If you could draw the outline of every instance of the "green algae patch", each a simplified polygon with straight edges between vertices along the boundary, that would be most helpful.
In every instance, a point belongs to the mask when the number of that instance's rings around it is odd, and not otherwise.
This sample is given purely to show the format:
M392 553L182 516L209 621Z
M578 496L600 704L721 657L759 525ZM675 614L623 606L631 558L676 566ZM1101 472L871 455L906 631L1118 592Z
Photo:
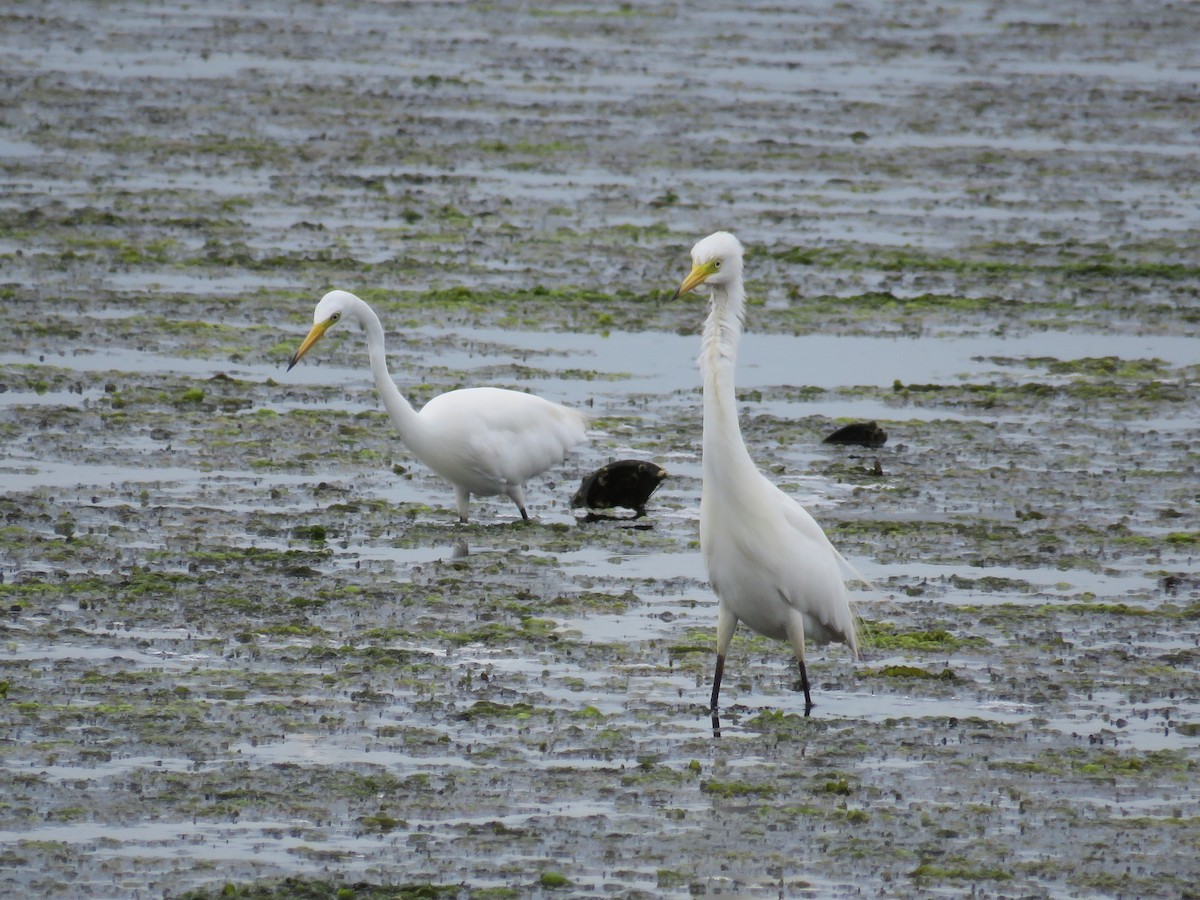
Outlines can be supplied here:
M962 576L956 573L950 577L950 582L954 587L966 590L972 590L989 593L1031 593L1034 589L1033 584L1027 580L995 576L982 576L978 578L970 578Z
M1090 357L1070 360L1059 360L1051 358L1040 358L1025 360L1026 364L1033 366L1042 365L1052 374L1066 374L1096 377L1116 378L1121 380L1156 379L1168 374L1169 368L1164 361L1157 359L1145 359L1129 360L1114 356L1106 356L1095 358Z
M985 638L974 636L958 636L943 628L937 628L925 630L905 630L901 627L892 623L870 622L863 625L862 633L865 645L878 650L899 650L930 653L947 653L970 647L985 647L989 644Z
M281 880L239 884L227 882L218 887L190 890L177 895L180 900L294 900L436 900L461 897L462 885L439 885L431 883L389 884L374 884L366 882L334 882L296 877L290 877ZM484 895L478 892L469 892L469 897L476 898Z
M450 631L439 629L431 632L430 636L457 646L463 646L476 643L485 645L508 646L524 638L540 636L547 640L554 641L554 625L547 620L532 621L529 629L503 623L490 623L460 631Z
M1200 767L1196 760L1192 759L1183 751L1167 750L1148 751L1143 753L1102 750L1095 752L1079 751L1066 755L1070 771L1090 778L1119 776L1136 777L1147 776L1159 773L1173 773L1183 777L1192 777Z
M458 717L464 720L489 719L514 719L520 721L526 720L532 717L536 711L532 705L524 703L505 704L482 700L476 702L468 709L458 713Z
M1077 776L1088 779L1110 779L1116 777L1134 779L1166 776L1181 779L1192 778L1199 765L1183 751L1165 750L1140 752L1136 751L1119 751L1101 747L1097 748L1070 748L1060 753L1042 753L1025 760L992 761L989 768L1043 776Z
M885 271L915 271L996 276L1035 273L1111 278L1155 278L1173 281L1200 277L1200 266L1164 261L1147 261L1130 256L1123 259L1110 251L1091 252L1081 260L1078 253L1086 248L1074 243L1055 245L1033 245L1022 242L1013 243L993 242L978 247L973 254L954 257L926 253L914 248L895 249L886 247L848 245L840 248L814 248L792 247L773 251L774 258L792 264L855 271L870 269Z
M560 889L570 887L572 883L566 876L561 873L554 871L546 871L541 874L538 881L541 887L549 889Z
M1166 535L1164 539L1167 544L1178 546L1193 546L1200 545L1200 531L1194 531L1192 532L1173 532Z
M744 727L749 730L765 732L782 733L801 731L822 731L826 726L818 720L798 714L785 712L781 710L764 710L745 722Z
M843 779L825 781L814 789L814 793L822 794L829 794L839 796L848 796L854 791L847 780Z
M981 866L969 860L964 859L959 861L949 860L932 863L923 863L909 873L909 877L918 881L965 881L969 882L990 881L1005 881L1013 879L1013 874L1009 871L996 867Z
M768 798L774 796L777 792L777 788L769 784L758 784L741 781L725 781L711 780L701 782L700 787L701 792L725 799L752 797Z
M715 652L714 645L700 644L675 644L668 647L668 654L673 659L696 655L709 655Z
M374 815L363 816L358 821L368 830L386 834L398 828L408 828L407 823L384 812L380 812Z
M958 681L959 677L949 668L944 668L939 672L929 671L918 667L903 665L889 665L873 671L869 670L862 673L862 677L877 677L889 679L906 679L931 680L947 682Z
M291 536L298 540L306 540L315 543L324 543L327 537L328 533L326 526L319 524L312 525L303 525L294 527L291 532Z
M1082 616L1093 616L1097 615L1121 617L1153 617L1167 615L1164 610L1138 606L1125 603L1070 602L1061 604L1043 605L1036 608L1032 611L1039 614L1060 613L1065 613Z

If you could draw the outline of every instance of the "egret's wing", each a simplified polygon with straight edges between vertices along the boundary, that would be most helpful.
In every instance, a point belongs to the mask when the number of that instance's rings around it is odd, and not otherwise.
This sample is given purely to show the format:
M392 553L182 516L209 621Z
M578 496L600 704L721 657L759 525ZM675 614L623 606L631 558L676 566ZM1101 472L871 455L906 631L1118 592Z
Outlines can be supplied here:
M512 409L499 421L490 422L489 427L473 436L472 444L480 449L479 460L486 460L488 470L508 484L523 484L532 477L562 462L567 452L586 439L586 418L578 412L531 395L517 394L531 402Z
M777 504L785 525L784 545L789 556L784 567L785 577L781 580L780 591L787 601L830 632L824 639L843 639L857 655L857 632L856 619L845 582L842 567L858 576L854 569L836 549L814 518L798 503L773 485Z
M530 478L561 462L568 451L586 439L586 418L582 413L530 394L494 388L473 388L453 391L434 398L420 412L428 426L445 434L454 430L456 441L442 441L445 448L454 447L461 465L498 484L522 484Z

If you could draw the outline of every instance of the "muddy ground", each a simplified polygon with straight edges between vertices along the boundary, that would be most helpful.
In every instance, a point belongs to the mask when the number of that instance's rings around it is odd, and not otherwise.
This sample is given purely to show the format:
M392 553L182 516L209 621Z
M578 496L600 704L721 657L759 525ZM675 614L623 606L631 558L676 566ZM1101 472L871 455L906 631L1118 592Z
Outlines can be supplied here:
M1200 841L1199 300L1197 5L1154 3L738 3L272 3L231 6L45 1L0 12L0 253L5 319L0 334L0 892L43 897L323 896L1194 897ZM812 652L816 707L806 719L786 647L742 632L732 647L718 736L707 715L716 611L698 552L701 296L669 304L694 240L722 226L745 240L751 304L738 374L745 437L760 466L811 510L873 586L858 593L868 652L855 664L841 647ZM415 403L451 387L484 383L531 389L594 414L592 443L530 489L532 525L496 499L474 503L475 522L458 526L451 490L407 455L378 406L358 332L333 332L292 372L284 371L322 292L336 285L368 298L386 323L393 375ZM582 524L567 503L583 474L622 456L657 460L673 473L643 519ZM890 437L879 449L824 446L824 434L860 418L878 420Z

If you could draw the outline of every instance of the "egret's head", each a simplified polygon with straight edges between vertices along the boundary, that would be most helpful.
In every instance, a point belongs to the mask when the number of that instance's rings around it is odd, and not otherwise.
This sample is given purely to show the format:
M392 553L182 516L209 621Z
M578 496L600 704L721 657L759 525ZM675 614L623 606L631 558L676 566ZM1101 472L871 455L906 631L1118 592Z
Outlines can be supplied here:
M308 334L289 362L288 370L295 366L300 359L325 333L330 327L337 323L357 299L353 294L338 289L326 294L315 307L313 319L314 323Z
M734 235L728 232L721 231L711 234L696 243L691 252L693 264L691 271L676 291L673 300L704 284L717 286L727 284L741 278L743 253L743 246Z

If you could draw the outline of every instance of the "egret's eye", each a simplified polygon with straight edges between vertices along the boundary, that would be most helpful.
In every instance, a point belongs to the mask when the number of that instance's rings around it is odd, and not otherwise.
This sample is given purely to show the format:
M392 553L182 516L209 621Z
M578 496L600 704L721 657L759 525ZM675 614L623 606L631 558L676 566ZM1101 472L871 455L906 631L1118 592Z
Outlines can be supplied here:
M715 260L713 264L714 269L715 269L719 270L721 266L721 261L719 260Z
M340 317L340 313L333 313L330 318L330 322L336 322Z

